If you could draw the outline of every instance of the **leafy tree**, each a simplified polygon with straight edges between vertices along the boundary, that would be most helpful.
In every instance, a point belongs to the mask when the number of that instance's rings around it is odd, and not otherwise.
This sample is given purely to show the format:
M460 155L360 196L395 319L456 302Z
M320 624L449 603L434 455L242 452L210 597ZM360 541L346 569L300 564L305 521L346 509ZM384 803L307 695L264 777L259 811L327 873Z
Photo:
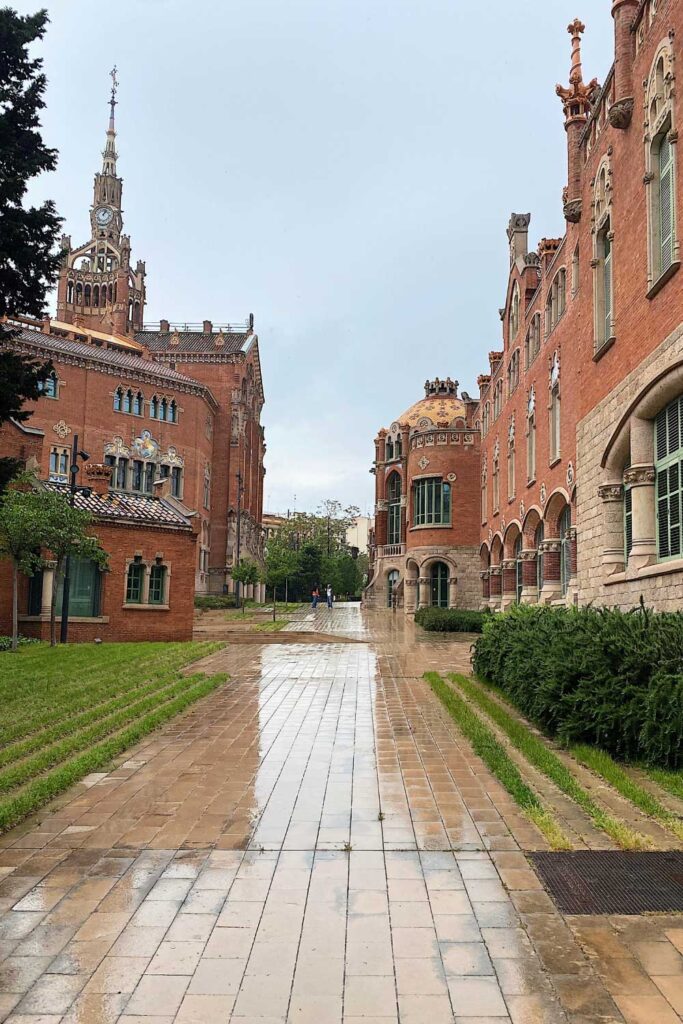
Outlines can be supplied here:
M299 564L297 573L301 596L310 594L313 588L321 583L322 555L320 550L315 544L307 543L301 550L298 560Z
M16 651L18 643L18 588L19 572L31 576L42 566L43 562L37 544L39 539L45 532L47 517L43 494L36 491L28 479L24 478L0 497L0 558L10 559L12 566L12 651Z
M273 592L273 618L275 621L276 613L277 588L287 584L288 580L296 576L298 565L297 553L291 548L279 542L276 536L269 542L266 554L265 565L265 579L266 585L271 587Z
M251 560L244 559L232 568L231 573L233 581L242 585L242 587L255 584L260 580L260 570L257 564ZM244 602L242 593L242 606L244 612Z
M42 546L49 550L55 565L55 574L50 613L50 642L53 647L56 643L56 606L58 583L63 577L67 558L80 558L94 561L101 570L107 567L107 556L97 537L89 532L93 522L92 516L88 512L71 507L69 500L64 494L51 491L45 491L40 494L46 517L40 538Z
M44 107L45 75L41 72L42 60L29 54L32 45L43 37L48 18L45 10L23 17L8 7L0 8L0 425L11 417L23 422L31 415L21 406L40 397L40 388L52 371L52 362L43 363L11 351L10 342L17 332L11 325L2 323L2 318L20 315L43 316L46 296L55 281L61 257L56 245L61 223L52 200L41 205L26 207L24 202L29 180L56 167L57 153L44 145L39 129L39 113ZM7 465L0 472L7 479L16 467Z

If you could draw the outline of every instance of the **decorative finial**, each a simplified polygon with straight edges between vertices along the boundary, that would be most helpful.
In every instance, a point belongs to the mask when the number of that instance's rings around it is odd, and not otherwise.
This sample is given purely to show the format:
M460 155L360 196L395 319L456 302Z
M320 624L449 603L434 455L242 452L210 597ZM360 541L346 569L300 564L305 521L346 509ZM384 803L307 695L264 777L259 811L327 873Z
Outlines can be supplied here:
M587 85L583 82L581 56L581 36L585 30L585 25L577 18L566 28L572 39L571 65L569 77L570 85L568 89L558 84L556 88L556 94L562 99L566 122L576 119L586 120L591 108L591 97L598 84L597 78L592 79Z
M117 68L115 64L109 74L112 81L110 98L109 102L110 108L110 114L105 146L103 153L103 166L102 170L103 174L116 175L116 162L117 156L115 146L115 107L117 103L116 97L118 86Z
M110 75L112 82L110 102L110 115L111 121L113 124L114 116L114 109L117 102L116 97L118 86L117 68L115 64L113 68L110 72Z

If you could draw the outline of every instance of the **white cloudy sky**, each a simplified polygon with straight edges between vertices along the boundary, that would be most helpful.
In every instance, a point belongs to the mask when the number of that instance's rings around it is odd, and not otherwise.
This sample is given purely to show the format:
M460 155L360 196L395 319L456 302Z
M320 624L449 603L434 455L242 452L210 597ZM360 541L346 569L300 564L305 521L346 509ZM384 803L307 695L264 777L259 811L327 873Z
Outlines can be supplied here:
M612 59L612 28L609 0L489 0L475 4L457 0L193 0L47 1L51 24L42 49L49 84L44 122L46 140L61 151L58 171L38 181L33 196L53 196L75 242L86 238L91 187L105 133L110 67L119 65L118 148L124 184L124 216L135 258L146 259L149 285L146 319L238 321L254 312L265 376L267 453L266 503L269 510L312 508L325 496L371 507L373 435L421 396L424 378L451 375L473 394L489 350L498 347L507 268L506 227L510 211L532 212L531 241L563 233L560 198L567 160L561 111L553 86L568 77L570 42L565 27L577 14L585 20L584 75L603 79ZM39 5L20 0L13 5L25 14Z

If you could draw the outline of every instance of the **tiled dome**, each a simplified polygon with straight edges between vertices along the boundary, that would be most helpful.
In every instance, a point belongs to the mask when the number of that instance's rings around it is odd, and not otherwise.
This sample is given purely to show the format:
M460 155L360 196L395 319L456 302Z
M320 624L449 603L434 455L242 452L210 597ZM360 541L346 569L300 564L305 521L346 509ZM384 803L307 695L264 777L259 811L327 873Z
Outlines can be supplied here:
M457 393L458 383L449 379L442 381L437 378L435 381L428 381L425 385L425 397L414 404L398 418L398 423L408 423L412 429L424 418L429 419L435 426L438 422L451 424L458 417L466 418L466 408L464 402L459 398Z

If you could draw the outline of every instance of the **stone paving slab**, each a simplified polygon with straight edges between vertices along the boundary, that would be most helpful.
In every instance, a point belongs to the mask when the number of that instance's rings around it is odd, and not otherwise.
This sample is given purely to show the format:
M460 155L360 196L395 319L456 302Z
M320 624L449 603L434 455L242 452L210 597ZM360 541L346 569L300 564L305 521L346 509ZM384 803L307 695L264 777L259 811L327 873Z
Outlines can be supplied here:
M430 642L394 616L345 607L320 610L310 622L312 630L338 631L363 643L230 647L206 659L206 667L229 670L232 681L126 754L109 774L93 776L0 841L0 1019L13 1024L256 1024L440 1024L585 1024L679 1020L683 971L682 919L564 919L557 913L522 850L543 847L542 839L468 747L421 677L425 669L464 670L468 656L468 642Z

